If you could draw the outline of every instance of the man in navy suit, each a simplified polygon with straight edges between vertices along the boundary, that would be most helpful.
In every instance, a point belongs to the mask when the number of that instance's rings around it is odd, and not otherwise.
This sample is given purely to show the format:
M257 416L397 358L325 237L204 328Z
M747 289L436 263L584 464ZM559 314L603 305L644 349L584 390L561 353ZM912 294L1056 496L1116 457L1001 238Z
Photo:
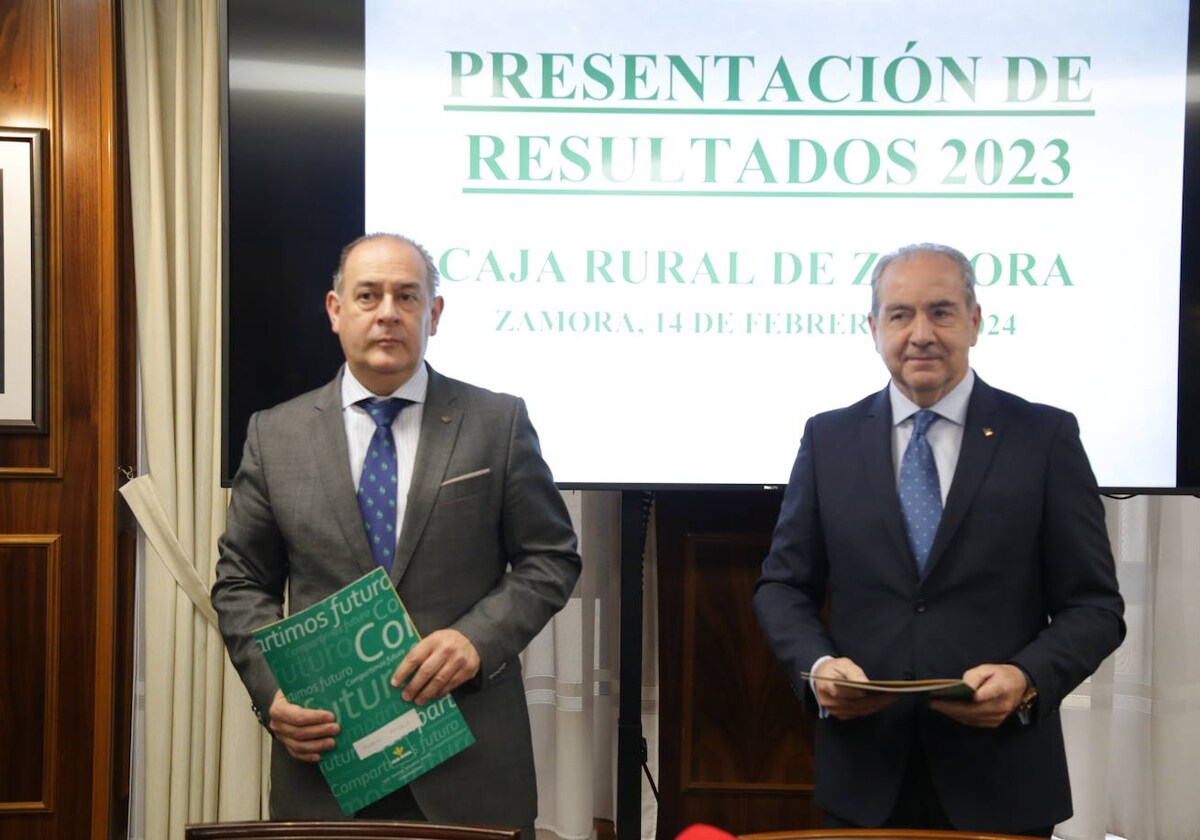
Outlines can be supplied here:
M1045 836L1072 812L1059 712L1061 701L1119 645L1124 635L1123 609L1097 487L1072 414L993 389L973 373L967 359L982 322L970 263L958 250L921 243L882 257L872 274L871 332L892 377L887 388L851 406L812 417L807 423L753 603L766 637L799 694L820 709L815 746L815 799L831 826L959 829ZM936 700L917 694L884 694L805 677L805 673L857 682L960 677L976 690L969 701Z

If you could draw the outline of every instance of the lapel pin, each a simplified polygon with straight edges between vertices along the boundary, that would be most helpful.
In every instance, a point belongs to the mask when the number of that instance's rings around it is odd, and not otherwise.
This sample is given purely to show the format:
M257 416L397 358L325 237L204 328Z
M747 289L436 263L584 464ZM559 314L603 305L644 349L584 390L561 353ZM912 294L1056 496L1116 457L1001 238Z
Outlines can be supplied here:
M988 427L983 427L983 433L985 437L991 437L994 433L992 428Z
M442 415L440 419L445 424L450 423L452 418L448 415Z

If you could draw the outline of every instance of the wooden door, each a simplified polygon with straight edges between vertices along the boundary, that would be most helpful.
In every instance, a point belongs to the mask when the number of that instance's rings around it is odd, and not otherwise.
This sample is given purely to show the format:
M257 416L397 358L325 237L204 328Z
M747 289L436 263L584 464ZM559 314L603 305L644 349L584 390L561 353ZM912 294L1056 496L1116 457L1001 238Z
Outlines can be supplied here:
M658 837L667 840L692 823L705 822L735 833L818 827L820 816L812 802L812 725L766 644L751 606L751 596L781 503L780 491L713 491L667 491L656 494L659 599L660 689L660 800Z

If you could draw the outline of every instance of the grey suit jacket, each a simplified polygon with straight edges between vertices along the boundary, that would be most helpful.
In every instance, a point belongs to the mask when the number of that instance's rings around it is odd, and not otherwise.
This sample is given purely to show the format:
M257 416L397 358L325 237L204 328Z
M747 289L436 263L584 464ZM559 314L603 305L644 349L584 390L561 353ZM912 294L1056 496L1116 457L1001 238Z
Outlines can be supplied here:
M443 377L432 368L406 513L399 537L392 578L420 633L454 627L470 639L481 657L480 675L455 691L455 697L477 743L411 783L413 795L429 820L529 826L537 815L536 790L528 716L518 654L568 599L581 569L574 532L521 400ZM211 596L230 655L263 722L278 686L253 642L252 631L282 617L285 586L291 611L301 610L375 568L356 501L341 410L341 373L325 386L251 417L242 461L234 483ZM277 741L272 754L271 817L315 820L342 816L317 766L292 759Z
M946 813L958 829L1010 833L1056 824L1072 814L1059 711L1063 698L1094 670L1124 637L1123 609L1096 484L1073 415L992 388L977 377L970 399L959 458L925 572L919 575L904 533L891 450L892 413L886 389L846 408L817 415L807 424L753 603L769 643L802 698L811 694L801 675L822 655L851 657L873 679L955 678L978 664L1013 662L1029 674L1040 692L1034 721L1028 727L1011 718L996 729L965 727L930 709L920 697L904 696L879 713L854 720L823 719L816 724L816 803L825 810L864 827L882 824L895 803L911 748L918 743ZM824 603L831 605L828 625L820 619Z

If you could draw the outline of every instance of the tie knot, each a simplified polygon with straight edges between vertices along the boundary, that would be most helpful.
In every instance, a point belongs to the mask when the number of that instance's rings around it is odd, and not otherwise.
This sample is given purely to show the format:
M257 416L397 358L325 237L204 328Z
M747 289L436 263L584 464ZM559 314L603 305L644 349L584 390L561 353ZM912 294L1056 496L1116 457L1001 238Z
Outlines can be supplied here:
M930 409L920 409L914 416L914 436L923 435L927 432L932 423L939 419L939 415Z
M411 400L393 397L381 400L370 398L358 401L358 404L366 410L379 428L388 428L402 409L408 405L412 404Z

